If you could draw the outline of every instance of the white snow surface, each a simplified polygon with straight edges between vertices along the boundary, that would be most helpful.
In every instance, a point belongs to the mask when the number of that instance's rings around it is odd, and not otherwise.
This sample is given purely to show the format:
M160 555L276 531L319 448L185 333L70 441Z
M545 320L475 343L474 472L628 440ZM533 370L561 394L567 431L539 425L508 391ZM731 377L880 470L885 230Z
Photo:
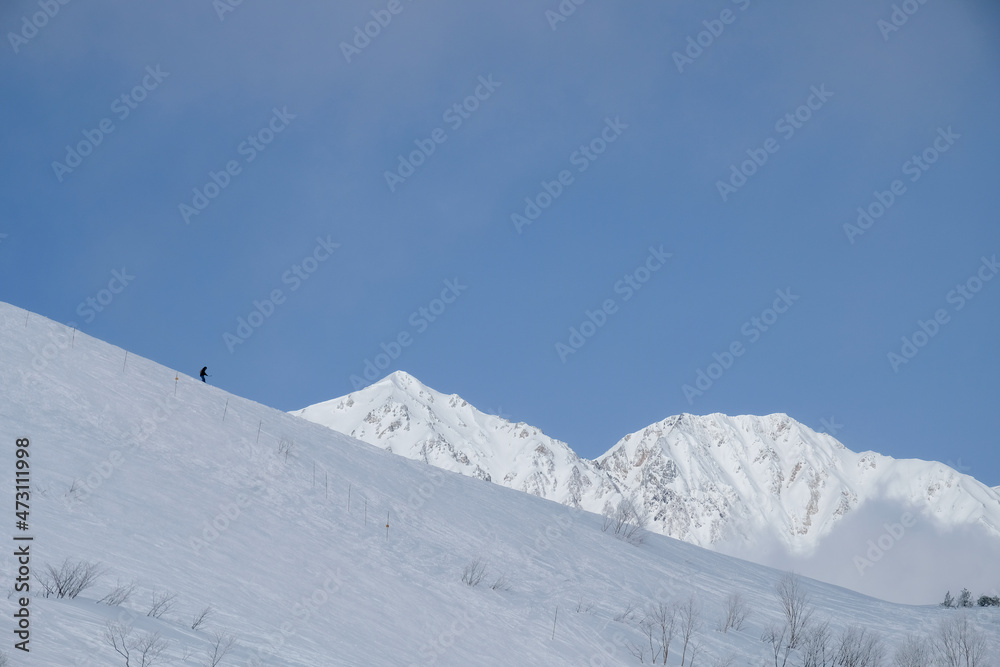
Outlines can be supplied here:
M548 437L537 428L481 412L458 396L439 393L400 370L364 389L291 413L403 456L600 514L626 496L636 502L645 514L650 530L695 544L772 565L796 568L816 577L896 601L931 602L951 585L996 588L1000 579L977 564L1000 559L1000 493L941 463L911 459L899 460L872 452L854 453L830 435L816 432L782 413L764 416L676 415L626 436L595 461L580 458L566 443ZM911 548L868 551L886 531L906 519ZM944 534L957 531L969 536L962 547ZM881 576L867 576L879 568Z
M0 303L0 433L8 442L4 474L9 538L31 536L30 654L14 649L14 614L24 593L12 593L0 602L5 640L0 648L15 666L120 666L126 662L100 639L108 620L131 624L134 636L155 632L169 643L163 665L204 666L213 631L233 633L237 645L219 665L327 666L472 665L639 665L627 646L645 642L635 621L651 603L696 599L701 621L694 635L699 665L713 665L732 656L734 666L767 664L767 647L760 639L764 627L781 619L772 588L784 573L654 533L635 546L604 532L597 515L408 459L227 392L13 306ZM805 577L801 580L819 619L828 619L835 634L855 623L878 633L890 649L911 632L931 636L940 623L963 613L987 641L991 666L1000 654L1000 609L974 609L967 612L885 602ZM37 577L67 559L101 563L105 573L76 599L42 598ZM30 530L14 530L14 439L30 438ZM716 632L725 598L736 591L745 597L753 611L742 631ZM136 582L135 595L118 607L99 602L119 582ZM461 582L463 568L479 557L487 565L483 583L472 588ZM11 539L0 560L8 588L13 588L19 566ZM172 607L158 619L146 615L157 593L176 594ZM191 629L191 619L208 604L216 611L200 629ZM675 638L668 665L680 665L680 645ZM638 610L631 620L614 620L631 604ZM508 584L491 588L503 576Z

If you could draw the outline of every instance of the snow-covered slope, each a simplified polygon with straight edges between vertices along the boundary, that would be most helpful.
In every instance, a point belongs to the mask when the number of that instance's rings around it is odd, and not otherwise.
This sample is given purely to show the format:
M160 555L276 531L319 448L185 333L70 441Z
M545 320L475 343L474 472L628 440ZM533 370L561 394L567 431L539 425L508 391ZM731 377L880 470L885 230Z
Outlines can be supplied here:
M263 665L283 667L454 665L636 665L633 649L647 642L636 623L654 602L679 603L694 598L699 613L691 643L698 646L698 665L761 666L769 648L759 640L764 629L782 618L772 590L783 573L654 534L638 547L614 538L594 515L400 457L309 422L225 392L36 315L0 303L0 433L12 453L17 438L29 438L29 528L16 534L30 538L29 652L14 650L14 615L25 592L0 599L6 639L0 648L17 667L118 667L126 662L101 638L109 622L123 622L135 640L157 632L167 643L163 665L203 667L217 631L234 635L236 643L219 667ZM854 623L877 632L890 649L912 632L928 636L960 611L889 604L814 580L801 580L818 619L829 619L835 636ZM102 564L104 573L76 599L42 598L38 576L67 559ZM967 616L993 656L1000 654L1000 613L978 608ZM716 632L728 595L741 593L752 611L742 631ZM19 564L11 542L0 554L0 570L12 589ZM463 570L478 558L486 565L484 579L475 588L461 582ZM99 602L117 585L135 583L134 593L118 606ZM12 515L15 456L9 455L2 475ZM175 594L162 616L147 615L155 598ZM209 604L215 610L201 627L192 630L192 619ZM680 665L680 642L675 638L668 665ZM795 650L789 664L801 664Z
M671 417L623 438L595 462L580 458L564 443L547 437L536 428L482 413L457 395L442 395L400 370L363 390L292 413L401 455L597 513L627 497L636 503L655 532L771 565L793 566L822 578L869 593L911 601L926 601L947 586L946 571L927 566L928 562L952 562L958 556L948 539L932 547L930 555L902 549L892 554L894 576L866 577L868 540L878 540L886 524L905 523L922 524L913 534L967 529L974 538L973 557L1000 558L1000 493L938 462L898 460L872 452L854 453L830 435L817 433L784 414L762 416L682 415ZM808 561L822 552L829 553L831 543L845 550L836 563ZM919 574L921 581L896 593L897 583ZM988 582L977 573L966 580L979 586Z

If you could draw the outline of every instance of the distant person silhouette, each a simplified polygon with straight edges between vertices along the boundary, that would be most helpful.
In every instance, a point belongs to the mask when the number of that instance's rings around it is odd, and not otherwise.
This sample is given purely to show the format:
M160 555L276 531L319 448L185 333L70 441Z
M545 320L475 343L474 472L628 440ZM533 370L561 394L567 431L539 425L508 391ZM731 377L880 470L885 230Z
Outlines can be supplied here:
M206 377L208 376L207 371L207 366L201 369L200 373L200 377L204 383L205 381L206 383Z

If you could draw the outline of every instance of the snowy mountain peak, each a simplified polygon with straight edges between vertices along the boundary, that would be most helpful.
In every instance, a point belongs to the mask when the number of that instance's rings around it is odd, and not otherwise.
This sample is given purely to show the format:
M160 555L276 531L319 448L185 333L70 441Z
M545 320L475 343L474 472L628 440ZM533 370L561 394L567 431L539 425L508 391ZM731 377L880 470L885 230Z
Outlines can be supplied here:
M775 554L798 558L812 557L833 539L844 524L866 525L876 538L887 520L896 521L907 510L937 529L969 528L1000 545L1000 493L940 463L915 460L896 460L874 452L854 452L829 434L817 432L782 412L762 416L679 413L627 435L594 461L580 458L567 444L549 437L536 428L482 413L459 396L441 394L399 370L363 390L292 413L397 454L599 514L627 497L636 503L650 530L702 546L776 565ZM867 590L873 579L862 580L847 556L847 574L837 582ZM863 553L868 534L855 548Z
M368 387L343 397L308 407L292 413L395 453L449 470L496 483L576 507L599 512L610 498L617 497L616 489L595 463L581 459L563 442L548 437L537 428L481 412L456 394L446 395L431 389L409 374L397 371Z

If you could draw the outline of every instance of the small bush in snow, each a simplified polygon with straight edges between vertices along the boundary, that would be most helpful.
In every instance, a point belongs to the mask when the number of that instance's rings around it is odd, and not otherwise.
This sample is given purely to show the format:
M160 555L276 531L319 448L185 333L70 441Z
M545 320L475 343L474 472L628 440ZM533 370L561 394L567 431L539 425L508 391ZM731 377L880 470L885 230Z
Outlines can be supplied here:
M636 603L630 601L623 611L615 615L613 620L617 622L629 622L635 617L636 609Z
M201 626L214 612L213 608L210 605L206 607L194 617L190 626L192 630L198 630Z
M700 608L695 597L692 595L683 603L677 606L677 614L680 636L682 640L682 649L681 666L685 665L685 660L689 644L694 634L700 628ZM692 663L694 658L694 654L692 654Z
M834 665L834 658L833 635L829 625L829 620L818 623L814 623L810 629L806 632L801 644L801 650L803 661L803 667L829 667Z
M217 667L235 643L235 637L232 635L218 632L213 634L213 639L206 652L208 660L209 667Z
M645 645L628 644L629 651L643 662L645 658L647 646L651 663L657 662L662 655L663 665L667 664L670 645L681 623L676 605L670 605L659 603L653 606L639 623L639 627L646 639Z
M904 641L895 651L892 665L895 667L930 667L932 658L931 650L924 638L913 635L908 635Z
M278 447L278 455L283 457L284 461L287 462L287 459L292 450L294 443L292 440L285 438L281 438Z
M491 590L504 591L508 591L511 589L511 585L507 577L506 573L501 573L494 581L490 586Z
M788 635L787 642L789 648L797 648L808 627L813 608L808 602L808 598L797 576L792 574L787 574L775 585L775 593L785 618Z
M471 563L467 564L463 570L462 577L462 582L471 587L477 586L484 578L486 570L486 563L479 558L475 558Z
M750 607L739 592L729 595L725 603L724 611L724 615L718 626L718 630L723 633L727 633L729 629L740 631L750 612Z
M160 637L158 633L145 633L137 637L132 635L132 627L118 622L108 622L103 635L103 640L125 659L125 667L151 667L162 662L164 653L168 647L168 643Z
M104 573L104 569L100 564L87 561L81 561L73 562L68 558L57 568L47 564L37 577L43 591L43 597L74 598L95 583L98 577Z
M982 595L978 600L978 606L983 607L991 606L995 606L1000 607L1000 596L992 596Z
M608 507L604 510L602 528L603 532L613 531L615 536L631 544L637 545L643 542L646 519L634 502L628 499L622 499L615 508Z
M123 584L119 581L113 589L98 601L109 606L120 606L129 600L133 594L136 588L136 584L134 581L127 584Z
M878 667L881 663L885 653L884 645L878 634L865 629L857 625L851 625L844 630L840 637L834 664L841 667Z
M161 618L165 613L171 609L176 598L176 594L165 593L154 593L151 607L146 616L154 618Z
M939 627L935 640L935 647L941 660L940 664L946 667L987 667L986 641L978 631L971 625L967 614L962 614L943 621Z

